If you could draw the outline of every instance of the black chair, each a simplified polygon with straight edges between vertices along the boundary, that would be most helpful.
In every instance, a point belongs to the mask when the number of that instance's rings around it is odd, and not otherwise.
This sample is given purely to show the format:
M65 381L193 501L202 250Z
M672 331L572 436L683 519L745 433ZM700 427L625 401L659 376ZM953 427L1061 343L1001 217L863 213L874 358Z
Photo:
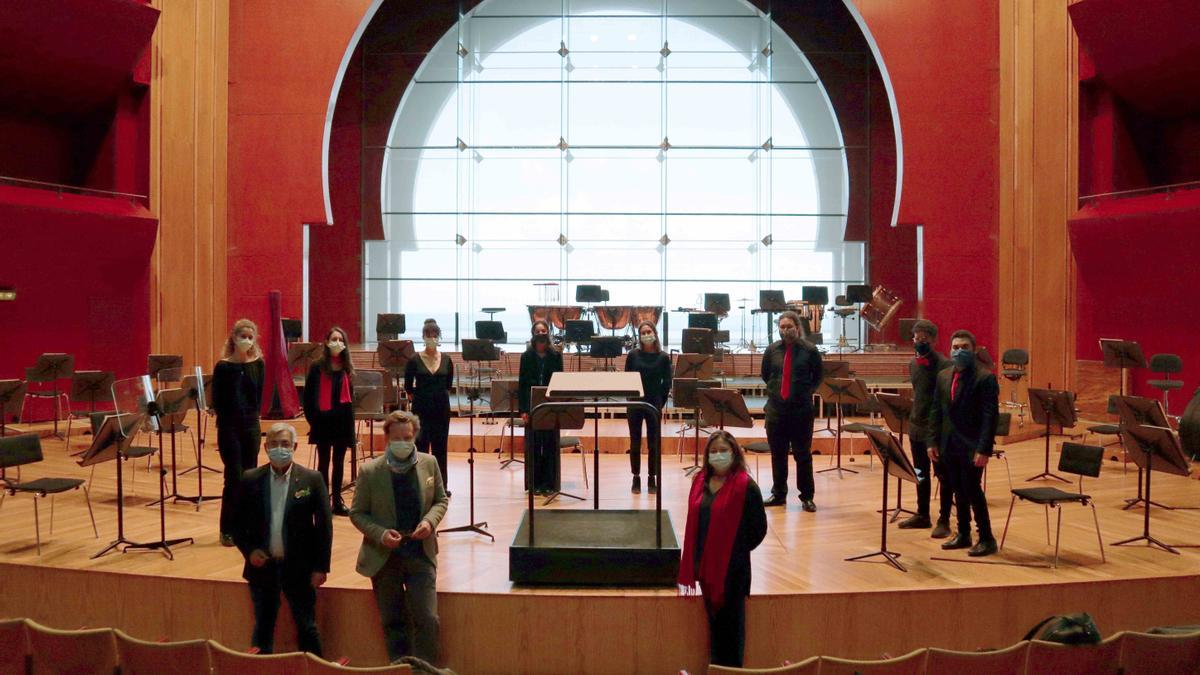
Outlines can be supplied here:
M768 442L764 441L754 441L756 442L745 443L742 447L745 452L753 455L755 459L755 479L757 483L759 479L759 457L762 455L770 455L770 447Z
M1183 367L1181 358L1174 354L1154 354L1149 361L1149 368L1152 373L1163 375L1163 379L1153 379L1148 382L1151 386L1161 391L1164 409L1169 411L1169 392L1182 388L1183 384L1182 380L1172 380L1169 375L1180 373Z
M90 501L90 495L83 479L44 477L25 482L5 477L2 481L3 492L0 492L0 506L2 506L5 496L20 493L34 494L35 529L38 555L41 553L40 520L37 497L51 496L51 511L50 534L53 534L53 495L82 488L88 508L94 533L98 538L98 534ZM17 467L40 462L44 460L40 439L36 433L29 433L0 438L0 467L6 468Z
M1114 440L1105 443L1100 447L1107 447L1113 445L1119 445L1121 441L1119 437L1120 429L1120 425L1115 423L1101 423L1087 427L1087 433L1098 435L1107 435L1114 436ZM1108 400L1107 408L1106 412L1111 415L1119 414L1115 403L1116 396L1110 396Z
M1094 501L1089 495L1083 493L1082 488L1083 476L1098 478L1103 458L1103 448L1070 442L1063 442L1058 467L1059 472L1074 474L1080 476L1079 492L1068 492L1055 487L1038 487L1014 489L1000 545L1003 548L1014 505L1018 499L1041 505L1045 508L1047 544L1050 544L1049 525L1049 508L1056 508L1063 503L1076 503L1091 507L1101 554L1102 562L1106 562ZM1058 510L1057 527L1054 543L1055 551L1052 567L1057 567L1059 556L1059 544L1061 532L1061 510Z
M1005 407L1018 409L1018 427L1023 429L1024 419L1024 411L1029 404L1018 402L1018 382L1026 377L1029 363L1029 354L1025 349L1013 348L1003 352L1001 360L1001 375L1012 383L1010 400L1005 402Z

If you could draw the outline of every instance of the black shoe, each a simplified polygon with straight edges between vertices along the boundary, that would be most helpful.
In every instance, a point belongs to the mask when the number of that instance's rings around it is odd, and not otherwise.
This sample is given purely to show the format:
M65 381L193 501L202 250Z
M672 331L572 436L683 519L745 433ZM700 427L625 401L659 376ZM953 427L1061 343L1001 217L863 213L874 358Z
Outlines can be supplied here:
M631 493L636 494L641 494L641 480L639 475L635 475L632 479Z
M802 500L802 507L803 511L811 513L816 512L817 508L814 501L810 499L811 500Z
M344 503L339 497L332 502L331 513L335 516L349 516L349 511Z
M939 539L943 539L950 536L950 530L948 521L939 520L931 533L931 538Z
M786 506L786 498L784 497L773 496L764 502L764 507L769 507Z
M970 534L959 533L954 537L943 543L940 547L944 550L963 549L972 547L972 540Z
M972 557L982 557L995 554L998 550L997 544L994 538L981 539L968 551L968 555Z
M658 488L655 477L652 475L648 477L648 490L649 494L657 494Z
M927 515L916 514L900 522L897 526L901 529L927 529L933 526L930 519Z
M220 544L225 547L231 547L235 546L235 542L233 536L228 534L220 534Z

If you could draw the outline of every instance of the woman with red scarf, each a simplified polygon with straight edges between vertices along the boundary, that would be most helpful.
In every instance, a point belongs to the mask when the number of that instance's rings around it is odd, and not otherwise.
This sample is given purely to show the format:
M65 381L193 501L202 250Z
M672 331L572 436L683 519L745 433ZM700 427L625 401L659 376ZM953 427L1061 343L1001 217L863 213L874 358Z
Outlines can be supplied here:
M318 469L322 475L331 496L332 514L346 517L349 512L342 498L341 489L346 451L356 445L352 384L354 372L348 352L345 332L336 326L327 332L322 357L312 365L307 375L304 392L304 415L310 426L309 442L317 447ZM329 472L331 450L333 460L332 487Z
M710 435L705 451L704 470L697 475L690 491L684 543L678 583L690 590L698 584L703 597L710 630L710 663L723 666L742 667L745 639L745 603L751 587L750 552L762 542L767 532L766 514L760 490L746 470L743 452L734 437L723 429Z

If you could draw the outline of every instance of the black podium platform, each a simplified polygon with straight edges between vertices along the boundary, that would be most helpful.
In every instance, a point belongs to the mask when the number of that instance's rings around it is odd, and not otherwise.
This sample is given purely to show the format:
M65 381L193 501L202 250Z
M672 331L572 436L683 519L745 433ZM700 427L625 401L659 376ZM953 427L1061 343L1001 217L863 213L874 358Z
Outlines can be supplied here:
M510 581L520 584L612 586L674 585L678 576L681 552L668 512L661 511L662 546L656 546L655 510L589 510L547 509L538 511L535 544L530 547L528 532L529 513L525 512L510 547Z

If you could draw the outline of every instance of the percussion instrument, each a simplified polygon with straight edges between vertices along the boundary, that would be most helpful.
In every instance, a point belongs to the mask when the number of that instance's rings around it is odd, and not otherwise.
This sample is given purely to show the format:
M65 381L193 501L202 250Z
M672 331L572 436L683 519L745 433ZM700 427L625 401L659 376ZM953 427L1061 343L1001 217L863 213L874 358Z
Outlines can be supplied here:
M582 316L583 306L567 306L551 305L545 306L527 305L531 323L539 320L546 321L559 330L564 330L566 326L566 321L577 320Z
M824 306L804 301L789 301L786 304L788 310L796 312L807 324L806 336L809 333L820 333L822 318L825 311Z
M898 296L883 286L876 286L872 293L871 300L863 305L860 311L861 318L870 326L881 333L897 314L903 302Z

